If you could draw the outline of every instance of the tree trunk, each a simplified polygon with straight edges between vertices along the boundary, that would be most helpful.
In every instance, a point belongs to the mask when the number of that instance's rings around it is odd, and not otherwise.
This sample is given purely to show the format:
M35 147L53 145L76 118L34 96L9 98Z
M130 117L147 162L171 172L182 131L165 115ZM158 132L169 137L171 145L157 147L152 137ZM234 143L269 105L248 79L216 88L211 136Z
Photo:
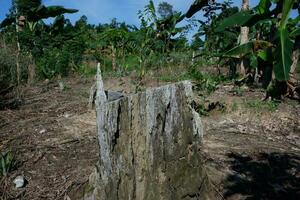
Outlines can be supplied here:
M144 92L110 102L108 101L103 89L103 85L100 73L98 73L97 84L96 107L97 119L98 137L100 149L100 160L95 173L90 177L90 184L94 189L90 195L86 194L85 199L121 200L142 199L146 200L155 199L184 199L192 196L204 198L207 194L203 189L207 186L203 178L203 172L199 150L203 133L200 117L191 107L192 101L192 88L191 83L187 81L148 90Z
M297 49L293 51L293 55L292 57L293 59L293 63L291 67L290 74L290 81L295 82L297 81L295 75L297 66L298 68L299 66L299 61L300 53L300 49Z
M15 13L16 11L16 17L15 21L16 25L15 24L16 32L16 39L17 45L16 62L16 72L17 74L16 73L17 79L17 85L20 85L21 75L20 62L19 60L21 48L20 46L18 32L19 34L19 26L18 13L17 6L15 6L16 8Z
M292 57L293 62L290 70L290 81L294 83L294 82L298 81L296 79L295 72L296 74L296 68L299 67L299 63L300 51L300 37L297 37L295 41L295 46Z
M115 72L117 68L116 57L116 50L114 46L114 45L111 46L112 52L112 67L114 72Z
M27 83L30 85L34 82L35 76L36 75L35 70L35 63L33 57L31 53L29 53L29 56L30 62L28 66L28 78Z
M289 76L288 87L289 85L288 92L292 97L300 99L300 87L298 84L297 86L297 81L298 81L296 77L297 70L297 67L300 67L299 61L300 55L300 37L297 37L295 43L295 47L293 52L292 57L293 62L290 71Z
M249 40L249 27L241 27L240 40L240 44L244 44L248 42ZM240 69L240 74L243 76L245 76L249 67L249 63L248 59L245 59L245 58L241 60ZM243 0L242 3L242 10L244 11L249 10L249 0Z

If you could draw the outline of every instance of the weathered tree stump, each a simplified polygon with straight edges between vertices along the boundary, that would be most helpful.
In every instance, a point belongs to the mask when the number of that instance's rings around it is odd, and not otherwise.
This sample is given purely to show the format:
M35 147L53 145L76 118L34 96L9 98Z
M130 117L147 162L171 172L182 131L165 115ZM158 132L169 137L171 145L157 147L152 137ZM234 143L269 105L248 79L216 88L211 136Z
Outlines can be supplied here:
M91 184L93 184L93 195L85 198L89 199L114 200L138 199L136 200L151 199L192 199L198 195L203 182L202 178L201 160L199 154L200 145L203 132L200 118L191 106L193 93L191 83L187 81L177 83L149 90L110 102L106 99L100 74L98 73L96 103L98 135L100 151L100 160L97 167L97 171L91 179Z

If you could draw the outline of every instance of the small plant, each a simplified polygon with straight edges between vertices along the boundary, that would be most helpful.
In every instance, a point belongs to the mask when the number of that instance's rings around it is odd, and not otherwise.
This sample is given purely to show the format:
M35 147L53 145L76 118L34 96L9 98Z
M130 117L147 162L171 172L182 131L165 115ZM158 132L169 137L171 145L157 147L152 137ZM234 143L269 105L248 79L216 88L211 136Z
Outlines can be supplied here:
M208 114L209 114L207 110L203 104L198 105L195 109L196 111L196 112L200 114L202 116L208 116Z
M17 166L17 162L15 158L15 155L10 151L8 151L8 152L0 154L0 176L2 176L6 177L11 171L15 170Z

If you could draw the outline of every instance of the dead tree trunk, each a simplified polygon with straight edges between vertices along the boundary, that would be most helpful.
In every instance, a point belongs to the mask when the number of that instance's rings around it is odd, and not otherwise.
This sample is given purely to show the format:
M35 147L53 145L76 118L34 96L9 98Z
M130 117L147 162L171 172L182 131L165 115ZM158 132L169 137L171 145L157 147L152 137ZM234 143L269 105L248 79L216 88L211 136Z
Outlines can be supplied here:
M192 90L191 83L186 81L149 90L113 101L108 102L103 88L103 84L100 73L98 73L97 84L96 106L97 120L98 136L100 151L100 158L96 173L91 177L90 182L94 189L91 196L86 196L85 199L118 200L130 200L135 199L139 200L150 199L183 199L192 196L201 196L202 185L203 185L201 162L199 150L203 133L200 117L191 107L192 99Z

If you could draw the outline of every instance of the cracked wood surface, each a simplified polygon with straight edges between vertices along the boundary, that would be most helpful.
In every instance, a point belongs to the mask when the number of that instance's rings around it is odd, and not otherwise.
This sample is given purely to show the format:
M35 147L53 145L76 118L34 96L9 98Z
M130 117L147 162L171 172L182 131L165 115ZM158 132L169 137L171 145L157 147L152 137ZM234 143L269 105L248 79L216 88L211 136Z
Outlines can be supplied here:
M203 132L200 118L191 106L193 93L191 83L187 81L177 83L149 90L110 102L108 102L103 89L103 84L100 71L98 73L96 103L98 136L100 151L99 162L96 173L92 177L90 181L93 188L93 195L86 195L86 199L160 199L187 199L191 196L199 196L202 182L201 177L202 172L199 151Z

